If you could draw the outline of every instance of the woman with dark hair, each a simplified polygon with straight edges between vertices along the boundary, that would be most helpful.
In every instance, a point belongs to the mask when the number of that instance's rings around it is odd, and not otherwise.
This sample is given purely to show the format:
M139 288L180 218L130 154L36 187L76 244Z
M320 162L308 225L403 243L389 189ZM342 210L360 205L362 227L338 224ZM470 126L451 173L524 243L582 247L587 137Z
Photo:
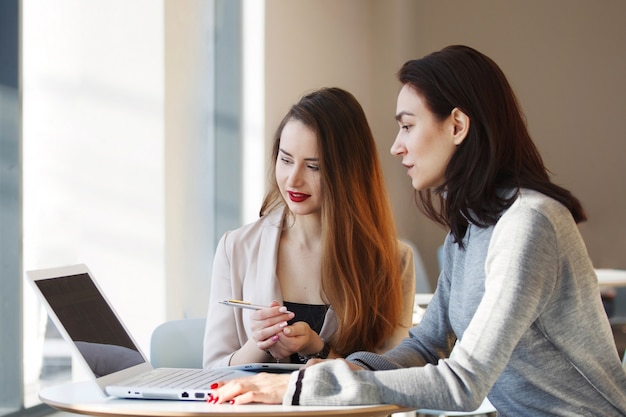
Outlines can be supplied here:
M341 360L323 362L286 376L260 375L227 383L214 390L212 402L280 402L305 405L389 403L408 407L453 410L474 410L487 397L501 416L626 416L626 374L622 367L602 303L594 269L576 224L586 218L580 203L570 192L552 183L541 158L528 133L518 102L502 71L490 58L467 46L451 46L422 58L407 62L398 73L402 88L398 95L396 115L400 130L390 151L401 158L419 198L419 205L430 218L450 229L444 245L444 261L436 292L419 326L412 328L409 337L387 353L356 352Z
M363 110L353 95L339 88L325 88L306 95L288 111L276 131L272 150L270 187L261 208L259 220L223 236L216 250L204 347L204 367L208 368L256 362L283 362L304 363L311 357L343 357L359 350L386 351L406 337L412 322L415 276L412 251L408 246L398 241L374 140ZM218 302L226 299L244 300L269 307L255 312L224 306Z

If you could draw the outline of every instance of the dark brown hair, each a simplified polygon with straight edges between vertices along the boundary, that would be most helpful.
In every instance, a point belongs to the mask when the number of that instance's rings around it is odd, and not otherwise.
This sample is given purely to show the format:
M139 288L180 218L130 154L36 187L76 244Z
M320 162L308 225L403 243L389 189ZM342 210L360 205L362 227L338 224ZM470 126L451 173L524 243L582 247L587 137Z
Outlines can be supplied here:
M274 175L282 130L289 120L298 120L315 132L318 146L322 196L321 220L323 245L321 271L322 288L325 296L338 317L338 329L330 343L334 350L343 357L357 350L375 350L381 347L401 322L402 298L401 264L395 227L374 139L362 107L353 95L339 88L323 88L305 96L287 112L275 133L270 170L270 187L261 209L261 216L286 205L282 198Z
M449 117L453 109L458 108L470 118L470 126L468 135L452 156L445 173L445 183L436 189L418 192L418 205L431 219L449 228L456 241L461 245L469 223L484 227L495 224L503 211L513 203L520 188L533 189L557 200L567 207L577 223L586 220L586 215L579 201L567 190L551 182L541 157L527 130L524 117L514 93L502 71L493 60L472 48L460 45L450 46L419 59L406 62L398 73L399 81L404 85L408 84L423 98L430 111L441 121ZM508 189L516 190L513 195L505 195L501 192Z

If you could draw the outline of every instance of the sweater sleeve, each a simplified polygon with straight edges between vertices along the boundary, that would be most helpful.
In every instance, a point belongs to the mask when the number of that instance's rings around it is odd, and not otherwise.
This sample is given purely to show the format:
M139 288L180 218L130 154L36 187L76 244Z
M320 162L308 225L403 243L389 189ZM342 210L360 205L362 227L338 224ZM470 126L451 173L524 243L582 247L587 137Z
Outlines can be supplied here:
M288 390L283 399L283 405L364 405L382 403L378 392L381 388L374 382L365 378L360 377L366 374L360 371L356 372L351 371L346 362L342 360L330 360L291 374ZM310 397L308 390L315 385L315 397Z
M550 222L532 209L510 210L502 218L485 244L489 249L484 262L473 261L478 275L486 275L484 294L454 350L455 355L446 358L452 338L449 315L463 313L454 311L455 306L448 306L450 285L446 282L438 287L433 306L429 306L424 319L399 346L383 355L363 354L352 355L347 359L366 362L370 368L391 370L350 372L346 365L336 361L305 369L298 392L291 385L288 395L298 393L299 404L362 404L385 403L410 407L455 410L473 409L478 407L507 364L516 346L542 310L553 290L557 274L555 270L556 249L555 234ZM472 275L472 271L465 270L465 274ZM287 404L292 401L286 397Z

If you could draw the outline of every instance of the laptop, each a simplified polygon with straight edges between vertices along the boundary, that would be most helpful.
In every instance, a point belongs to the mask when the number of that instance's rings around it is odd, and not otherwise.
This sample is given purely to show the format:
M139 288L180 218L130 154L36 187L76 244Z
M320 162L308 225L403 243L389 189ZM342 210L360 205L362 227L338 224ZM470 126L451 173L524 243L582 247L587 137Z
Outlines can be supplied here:
M47 269L27 271L26 276L47 309L51 319L82 361L104 394L122 398L204 401L208 398L211 384L217 381L253 375L259 371L287 372L297 369L299 365L281 364L280 370L268 364L253 364L209 370L199 369L153 368L103 293L86 265L80 264Z

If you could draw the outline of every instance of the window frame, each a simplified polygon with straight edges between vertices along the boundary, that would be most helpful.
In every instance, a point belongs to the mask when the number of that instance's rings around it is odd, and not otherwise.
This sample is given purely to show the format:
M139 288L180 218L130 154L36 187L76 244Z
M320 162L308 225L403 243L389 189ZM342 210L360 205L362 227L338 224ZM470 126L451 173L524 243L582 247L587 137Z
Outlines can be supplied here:
M3 342L0 357L0 415L23 414L22 337L22 285L21 204L21 161L20 142L21 130L20 115L21 111L20 80L20 41L19 32L21 24L19 0L7 0L0 2L0 87L0 285L0 338Z

